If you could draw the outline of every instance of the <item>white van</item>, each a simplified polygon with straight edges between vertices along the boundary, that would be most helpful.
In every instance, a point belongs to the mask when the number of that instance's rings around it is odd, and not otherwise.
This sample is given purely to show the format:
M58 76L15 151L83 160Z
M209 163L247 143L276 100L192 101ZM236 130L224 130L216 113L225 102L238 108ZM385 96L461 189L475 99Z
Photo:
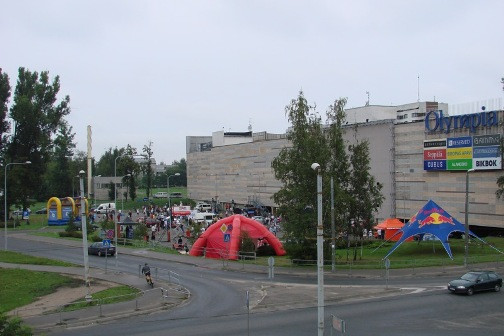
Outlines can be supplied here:
M204 203L198 203L195 208L199 211L201 212L205 212L210 211L212 210L212 206L210 204Z
M115 213L116 208L115 203L111 202L112 203L103 203L98 206L95 210L96 214L102 214L109 213L112 211L114 211Z
M211 213L207 213L199 212L194 215L195 222L205 222L207 226L208 225L212 224L213 220L216 215L217 214Z

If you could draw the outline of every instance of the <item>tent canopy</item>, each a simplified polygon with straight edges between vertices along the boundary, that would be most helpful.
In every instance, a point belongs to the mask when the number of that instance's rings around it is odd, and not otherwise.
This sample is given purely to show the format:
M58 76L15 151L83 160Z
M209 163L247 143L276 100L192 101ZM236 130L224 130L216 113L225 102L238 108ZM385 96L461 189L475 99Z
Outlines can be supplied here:
M386 241L391 240L395 241L399 240L400 236L400 235L396 233L405 225L401 221L396 218L388 218L374 227L375 230L384 230L384 237ZM408 239L411 240L413 239Z
M397 232L397 235L402 233L401 237L384 258L385 259L397 249L402 242L411 237L417 235L422 235L428 233L438 237L450 258L453 259L452 253L448 242L448 238L451 233L456 231L465 232L465 227L457 220L433 201L429 200L410 220L402 229ZM482 240L469 230L470 235L483 242Z
M238 253L243 235L242 232L247 232L248 237L252 239L262 239L272 246L277 255L285 255L286 253L280 241L262 224L252 219L239 215L232 215L232 216L222 219L211 225L196 241L192 247L189 254L193 256L197 256L202 255L205 249L205 257L215 258L234 259L238 259Z
M374 229L400 229L405 225L399 219L395 218L388 218L374 227Z

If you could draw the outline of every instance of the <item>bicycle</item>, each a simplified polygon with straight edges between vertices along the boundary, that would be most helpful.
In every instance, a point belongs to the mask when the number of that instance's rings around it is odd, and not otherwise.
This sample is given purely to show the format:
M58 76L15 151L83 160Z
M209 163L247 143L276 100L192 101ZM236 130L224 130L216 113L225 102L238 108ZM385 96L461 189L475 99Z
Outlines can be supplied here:
M144 266L142 269L142 273L145 274L145 277L148 285L150 285L152 289L154 286L154 284L151 276L150 269L150 268L146 262Z
M145 276L147 283L147 284L151 286L152 289L154 286L154 284L150 273L146 273Z

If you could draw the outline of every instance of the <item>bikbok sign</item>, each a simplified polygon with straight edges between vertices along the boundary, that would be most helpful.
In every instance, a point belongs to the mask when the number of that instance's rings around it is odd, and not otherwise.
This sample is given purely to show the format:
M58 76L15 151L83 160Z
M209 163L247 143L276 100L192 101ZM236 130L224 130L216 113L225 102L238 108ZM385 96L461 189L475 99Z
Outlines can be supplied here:
M474 133L478 127L495 127L499 125L499 120L497 111L492 111L461 115L449 116L444 116L442 111L429 111L425 117L425 130L430 133L435 132L443 132L447 134L455 130L467 129L472 133Z

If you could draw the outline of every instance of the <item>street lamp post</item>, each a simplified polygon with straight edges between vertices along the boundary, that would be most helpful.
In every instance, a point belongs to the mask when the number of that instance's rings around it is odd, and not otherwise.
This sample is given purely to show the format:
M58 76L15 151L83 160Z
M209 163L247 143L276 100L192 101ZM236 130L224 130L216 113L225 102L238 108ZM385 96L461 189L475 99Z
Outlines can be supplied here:
M468 263L468 253L469 231L468 212L469 204L468 200L469 186L469 173L475 171L475 169L470 169L466 171L466 181L465 202L465 232L464 236L465 240L464 261L464 267L466 267L467 269Z
M4 230L5 228L4 237L4 250L7 251L7 220L8 216L7 205L7 167L10 165L24 165L31 164L31 161L25 161L27 162L15 163L16 162L6 164L4 170L4 215L5 225Z
M317 275L318 283L317 287L318 309L318 336L323 336L324 332L324 284L323 263L324 259L323 254L323 233L322 210L322 181L321 168L318 163L312 163L311 168L317 172L317 219Z
M335 240L336 242L335 235L335 215L334 194L334 180L332 176L330 181L331 195L331 253L331 270L334 274L335 270Z
M86 294L85 299L89 302L92 298L90 291L90 285L88 277L89 273L88 251L87 246L88 245L87 240L86 205L84 195L84 178L85 174L84 170L79 171L80 189L80 205L81 219L82 235L83 239L82 242L83 246L84 268L84 277L86 289Z
M180 176L180 173L176 173L172 175L169 175L167 178L167 193L169 209L169 214L170 218L169 222L170 238L170 243L172 240L172 234L171 227L172 217L171 200L169 188L169 181L170 177L176 176Z

